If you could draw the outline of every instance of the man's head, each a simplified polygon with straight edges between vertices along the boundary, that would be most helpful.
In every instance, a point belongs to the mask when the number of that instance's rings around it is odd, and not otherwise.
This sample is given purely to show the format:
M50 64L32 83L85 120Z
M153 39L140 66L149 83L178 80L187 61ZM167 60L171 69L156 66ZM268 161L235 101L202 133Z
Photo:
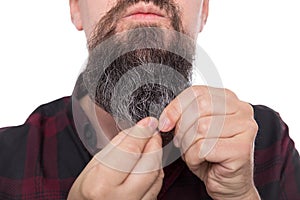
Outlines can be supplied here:
M206 20L208 7L208 0L119 0L115 1L103 0L70 0L72 20L77 29L85 31L88 40L89 56L88 63L83 75L85 85L92 100L100 107L112 115L115 119L123 121L126 125L122 127L118 124L121 129L127 127L147 116L153 116L158 118L163 109L173 98L190 85L193 59L197 34L201 31Z
M196 39L198 34L203 28L203 27L206 22L208 14L208 4L209 0L136 0L70 0L70 7L72 22L78 30L84 30L88 40L93 33L95 27L98 23L100 19L102 19L119 4L123 4L118 11L118 13L115 12L115 16L119 18L116 23L119 31L126 29L126 27L139 23L157 23L164 27L170 26L169 16L165 9L175 5L178 8L179 16L182 22L184 32L194 39ZM141 15L147 13L149 14L147 15ZM155 15L148 15L153 13Z

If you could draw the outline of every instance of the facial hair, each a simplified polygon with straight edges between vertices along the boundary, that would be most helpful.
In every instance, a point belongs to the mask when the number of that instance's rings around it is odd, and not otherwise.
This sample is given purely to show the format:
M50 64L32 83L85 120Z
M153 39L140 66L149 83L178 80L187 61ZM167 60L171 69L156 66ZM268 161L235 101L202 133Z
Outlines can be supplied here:
M173 0L119 0L116 5L109 10L100 20L95 27L93 32L91 36L88 41L88 49L91 50L93 49L103 41L107 39L116 34L117 27L118 23L126 13L126 10L130 7L140 2L151 3L167 13L169 20L170 18L172 28L176 31L181 32L183 31L182 24L180 16L180 10ZM142 26L158 26L154 24L147 24L147 23Z
M97 25L90 40L88 41L89 55L87 66L83 74L84 83L88 91L89 96L95 103L113 116L118 123L120 129L124 129L130 127L140 120L146 117L151 116L158 118L163 110L178 94L191 85L192 62L194 54L195 45L192 40L182 37L180 33L184 33L180 17L180 13L178 8L171 0L149 0L144 2L151 3L166 11L170 17L172 31L171 32L157 24L141 24L137 26L128 27L129 31L122 33L117 33L116 28L120 18L128 7L144 0L126 1L122 0L108 12L106 16L101 19ZM163 141L163 146L169 143L173 137L173 130L167 133L161 133ZM151 48L144 48L150 44Z

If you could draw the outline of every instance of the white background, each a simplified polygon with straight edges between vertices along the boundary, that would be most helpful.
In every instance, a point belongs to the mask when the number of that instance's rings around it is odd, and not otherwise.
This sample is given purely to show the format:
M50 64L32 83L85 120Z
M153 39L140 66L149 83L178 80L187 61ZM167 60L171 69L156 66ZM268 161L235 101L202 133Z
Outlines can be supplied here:
M300 149L299 88L300 84L298 67L300 67L300 0L210 0L210 14L206 27L199 37L199 43L206 51L215 63L222 78L225 87L234 91L242 100L256 104L264 104L279 112L284 120L290 126L290 134L296 143L298 149ZM67 95L71 95L75 81L81 67L87 56L85 45L85 38L83 32L77 32L70 21L68 5L68 0L14 0L10 1L1 1L0 6L0 118L0 127L22 124L29 114L39 105Z

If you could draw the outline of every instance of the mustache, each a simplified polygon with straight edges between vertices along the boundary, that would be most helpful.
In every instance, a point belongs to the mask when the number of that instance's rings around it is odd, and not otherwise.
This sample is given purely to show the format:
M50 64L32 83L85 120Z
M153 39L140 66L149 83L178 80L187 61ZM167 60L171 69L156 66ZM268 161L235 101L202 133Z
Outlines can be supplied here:
M181 14L179 6L172 0L120 0L104 15L106 16L102 17L96 25L87 43L88 49L90 51L93 49L103 41L107 39L116 33L116 29L119 21L123 18L126 13L126 10L130 7L141 2L147 3L151 3L167 13L167 17L169 18L171 23L171 27L176 31L184 33L181 18ZM148 24L148 27L152 27L157 25L151 24L153 25Z

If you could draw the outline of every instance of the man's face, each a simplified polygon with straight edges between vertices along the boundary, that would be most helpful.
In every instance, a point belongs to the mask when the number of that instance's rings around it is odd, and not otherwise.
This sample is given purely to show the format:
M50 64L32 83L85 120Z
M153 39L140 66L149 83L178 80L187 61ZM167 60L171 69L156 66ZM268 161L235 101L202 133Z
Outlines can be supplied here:
M155 24L165 28L170 28L170 17L166 11L153 4L153 2L160 2L160 0L145 0L143 1L133 0L126 1L131 6L125 6L124 10L120 10L117 23L117 31L119 32L125 30L129 27L142 24ZM113 8L121 1L119 0L70 0L70 2L72 21L78 30L84 30L88 39L90 38L95 27L99 20L103 18ZM174 4L178 8L179 16L181 19L184 32L194 39L196 39L198 32L201 31L206 20L208 7L208 0L165 0L163 4Z
M206 18L207 4L208 0L190 0L189 3L185 0L119 0L115 1L103 0L70 0L72 19L78 30L83 29L87 36L89 51L89 58L86 68L83 73L83 79L89 95L95 103L113 116L115 120L125 122L126 125L118 128L125 128L148 116L153 116L158 118L165 106L169 104L178 94L189 86L191 82L192 63L195 47L195 40ZM122 55L112 62L108 62L108 56ZM166 134L164 141L170 141L172 134ZM177 33L184 33L191 37L184 36ZM205 12L201 12L202 4ZM145 46L152 44L150 48ZM128 31L133 29L137 31Z

